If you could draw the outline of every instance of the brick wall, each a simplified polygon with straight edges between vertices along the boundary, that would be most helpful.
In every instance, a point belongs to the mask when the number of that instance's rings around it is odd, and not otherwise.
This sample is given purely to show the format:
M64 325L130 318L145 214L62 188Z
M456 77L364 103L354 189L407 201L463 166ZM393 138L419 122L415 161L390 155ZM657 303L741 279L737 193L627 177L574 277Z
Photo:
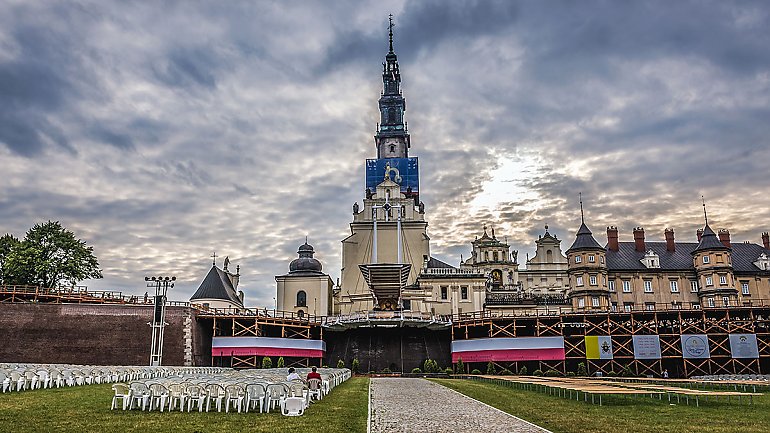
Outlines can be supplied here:
M152 306L132 305L50 304L0 304L0 362L26 362L116 365L147 365L149 361L151 337ZM185 307L167 307L166 312L166 323L163 354L163 365L210 365L211 331L198 321L193 310Z

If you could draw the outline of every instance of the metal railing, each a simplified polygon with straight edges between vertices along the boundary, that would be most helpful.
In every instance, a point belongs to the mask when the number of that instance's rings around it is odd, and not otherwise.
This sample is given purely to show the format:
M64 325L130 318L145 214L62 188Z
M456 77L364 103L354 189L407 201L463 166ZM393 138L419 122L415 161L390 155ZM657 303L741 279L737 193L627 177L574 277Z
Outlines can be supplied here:
M498 293L492 292L487 294L485 302L486 305L500 306L509 305L568 305L569 302L565 295L544 295L525 293Z

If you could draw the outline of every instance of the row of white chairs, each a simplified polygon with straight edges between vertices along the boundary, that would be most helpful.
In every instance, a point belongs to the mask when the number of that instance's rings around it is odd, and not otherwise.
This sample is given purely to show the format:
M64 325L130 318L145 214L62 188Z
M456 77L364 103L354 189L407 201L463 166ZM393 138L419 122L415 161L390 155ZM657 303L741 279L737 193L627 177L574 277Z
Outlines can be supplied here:
M2 392L16 392L40 389L85 385L167 377L179 374L187 374L218 373L227 369L218 367L158 367L136 366L91 366L64 364L55 364L5 363L0 365L0 382Z
M718 375L712 375L694 376L690 378L692 379L712 381L770 381L770 375L764 374L722 374Z
M200 412L212 410L230 412L231 408L239 413L259 410L260 414L278 408L286 415L301 415L311 402L321 399L335 387L352 376L349 369L319 369L322 379L286 382L285 369L264 369L262 370L229 370L217 373L182 374L160 379L148 379L116 384L112 386L114 393L111 410L119 407L125 410L138 409L152 411L176 410L189 412L195 409ZM298 374L303 375L307 369L298 369Z

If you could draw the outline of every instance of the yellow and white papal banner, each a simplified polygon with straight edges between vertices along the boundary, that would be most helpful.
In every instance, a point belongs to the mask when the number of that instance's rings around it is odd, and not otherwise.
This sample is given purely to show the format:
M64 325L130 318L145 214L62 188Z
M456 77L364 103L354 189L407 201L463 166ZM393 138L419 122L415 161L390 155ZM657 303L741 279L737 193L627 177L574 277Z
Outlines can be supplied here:
M609 336L585 336L586 359L613 359L613 351L611 337Z

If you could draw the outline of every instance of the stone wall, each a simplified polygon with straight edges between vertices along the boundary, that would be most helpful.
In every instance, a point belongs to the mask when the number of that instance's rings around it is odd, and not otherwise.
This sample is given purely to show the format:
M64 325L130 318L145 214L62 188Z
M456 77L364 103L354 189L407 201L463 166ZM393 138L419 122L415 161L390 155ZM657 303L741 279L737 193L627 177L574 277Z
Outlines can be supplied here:
M152 305L47 304L0 304L0 333L3 337L0 346L0 362L70 363L75 364L122 365L149 365L151 337ZM163 354L163 365L210 365L211 331L198 321L194 310L187 307L167 307Z

